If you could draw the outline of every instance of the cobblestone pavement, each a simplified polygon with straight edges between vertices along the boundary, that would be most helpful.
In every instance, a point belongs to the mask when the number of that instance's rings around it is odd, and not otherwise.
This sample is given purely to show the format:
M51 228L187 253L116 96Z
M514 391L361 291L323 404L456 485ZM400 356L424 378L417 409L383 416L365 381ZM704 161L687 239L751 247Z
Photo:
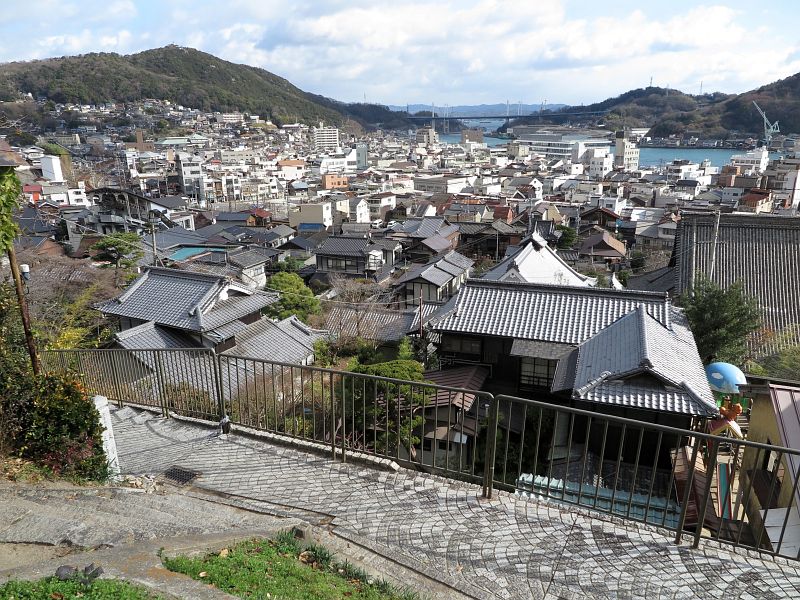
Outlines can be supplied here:
M190 424L154 417L126 408L114 412L115 431L123 473L158 474L175 465L201 472L191 485L201 489L273 507L276 514L285 514L332 526L337 535L387 556L389 570L392 561L409 566L476 598L800 598L800 564L741 551L734 553L709 541L696 550L674 545L667 531L500 493L491 501L481 499L479 487L406 470L382 471L358 464L343 464L312 454L239 436L220 439L213 431Z

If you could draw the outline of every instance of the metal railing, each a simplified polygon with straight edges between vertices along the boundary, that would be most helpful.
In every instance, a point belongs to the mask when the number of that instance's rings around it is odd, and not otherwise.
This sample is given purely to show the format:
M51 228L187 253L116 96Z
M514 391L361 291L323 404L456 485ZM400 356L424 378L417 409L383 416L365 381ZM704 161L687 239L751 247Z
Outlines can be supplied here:
M43 351L42 363L46 372L79 372L89 392L104 395L115 401L159 411L164 416L179 415L217 422L226 414L234 425L311 442L331 453L332 458L344 461L355 453L393 460L404 466L482 485L482 495L491 499L495 488L526 497L557 501L674 531L676 543L689 533L695 548L703 538L797 559L800 554L800 517L797 500L800 477L800 450L728 438L534 400L380 376L219 354L203 349L171 350L113 350Z
M218 422L226 415L234 425L325 445L335 458L347 459L348 454L359 453L393 460L403 465L474 482L483 482L482 453L475 450L477 440L485 438L486 418L481 422L469 416L465 407L474 405L489 406L493 395L473 390L295 364L264 361L247 357L219 354L204 349L170 350L54 350L41 353L43 366L49 372L80 372L89 393L104 395L115 402L159 410L163 416L178 415Z

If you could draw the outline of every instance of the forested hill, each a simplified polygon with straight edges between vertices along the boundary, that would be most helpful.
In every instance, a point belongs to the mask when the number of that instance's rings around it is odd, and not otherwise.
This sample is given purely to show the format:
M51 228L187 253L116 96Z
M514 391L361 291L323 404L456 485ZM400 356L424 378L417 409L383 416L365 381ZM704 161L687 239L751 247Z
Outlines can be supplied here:
M332 124L340 124L348 118L354 118L364 125L371 124L368 120L352 114L348 109L350 105L316 97L301 90L285 79L259 68L232 63L197 50L172 45L125 56L113 53L98 53L25 62L0 64L0 100L16 99L20 92L46 97L56 102L73 102L87 104L136 101L148 98L169 100L183 105L208 111L241 111L261 115L281 123L299 121L311 124L321 121ZM371 110L382 116L385 108L372 105L351 105L369 118Z
M555 111L545 111L537 120L547 120L557 123L568 121L603 121L608 128L635 127L649 127L652 136L666 136L672 134L693 134L709 138L724 138L735 132L761 135L763 131L763 119L753 105L754 99L767 114L771 121L780 121L781 133L800 133L800 73L787 78L738 95L715 93L692 95L673 89L655 87L639 88L600 102L587 105L571 106ZM573 113L594 113L598 111L608 111L601 114L575 117Z

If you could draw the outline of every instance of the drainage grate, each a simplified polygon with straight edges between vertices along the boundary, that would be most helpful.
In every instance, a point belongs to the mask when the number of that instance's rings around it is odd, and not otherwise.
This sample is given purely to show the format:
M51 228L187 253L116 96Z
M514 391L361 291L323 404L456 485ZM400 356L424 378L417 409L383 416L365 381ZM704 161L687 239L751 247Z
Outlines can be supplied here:
M175 466L168 468L164 473L164 477L179 485L185 485L196 479L201 474L199 471L195 471Z

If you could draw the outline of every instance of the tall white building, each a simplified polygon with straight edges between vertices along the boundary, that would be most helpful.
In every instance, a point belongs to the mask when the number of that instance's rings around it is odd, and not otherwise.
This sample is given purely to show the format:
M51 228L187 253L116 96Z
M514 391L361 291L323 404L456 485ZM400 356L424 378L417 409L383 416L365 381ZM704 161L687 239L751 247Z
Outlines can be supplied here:
M587 150L598 149L610 149L610 141L606 139L589 137L584 134L566 133L559 133L544 131L534 133L525 133L521 135L519 141L529 146L529 153L542 155L548 159L561 159L575 163L580 162L581 158Z
M640 151L637 145L629 139L625 131L617 131L615 137L614 167L619 168L627 172L636 171L639 167Z
M742 154L731 155L730 164L735 167L739 167L741 173L749 176L761 174L766 168L769 162L769 153L767 148L763 146Z
M320 126L312 129L313 142L315 150L320 151L335 151L340 147L339 132L338 128L325 127L320 122Z
M416 143L422 145L426 145L437 144L439 140L438 134L432 126L427 128L421 128L416 131L415 139Z

